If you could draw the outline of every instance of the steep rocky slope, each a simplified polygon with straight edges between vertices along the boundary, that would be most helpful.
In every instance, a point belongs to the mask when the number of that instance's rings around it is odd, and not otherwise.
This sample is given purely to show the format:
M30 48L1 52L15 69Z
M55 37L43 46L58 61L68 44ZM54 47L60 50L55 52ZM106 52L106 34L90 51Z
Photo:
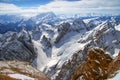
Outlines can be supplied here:
M120 58L120 54L118 54L118 56L113 59L109 54L105 54L107 53L103 50L99 48L92 48L94 49L90 49L88 52L88 54L86 58L84 63L79 65L79 66L75 71L73 76L72 74L72 80L89 80L87 79L94 80L106 80L107 78L114 77L116 74L116 70L117 72L120 68L119 60Z
M32 43L32 41L30 35L27 31L24 30L19 33L14 32L10 32L3 34L0 38L0 60L14 60L27 61L31 63L32 65L34 58L35 60L37 53L36 55L35 49Z
M111 78L109 77L113 77L118 73L116 73L119 69L120 71L120 50L119 53L114 59L115 60L111 60L113 61L109 64L108 71L108 77Z
M30 65L29 64L28 62L13 61L0 61L0 65L1 63L0 68L0 79L5 80L50 80L50 78L46 77L43 73L38 70L34 68Z
M87 79L96 80L102 80L107 79L108 71L107 72L108 67L112 60L112 58L102 50L98 48L94 48L90 50L89 49L88 54L86 58L84 63L79 65L79 66L76 70L72 78L72 80L89 80Z
M87 56L87 51L92 48L94 47L98 47L112 54L113 54L119 50L120 48L120 32L116 26L115 28L116 23L110 21L106 21L94 28L94 27L90 29L89 28L84 22L78 19L70 22L62 22L58 24L53 25L55 26L46 23L42 23L42 25L37 27L36 27L31 31L22 30L22 31L18 33L16 32L8 32L4 34L0 35L0 60L17 60L30 62L31 66L32 65L39 70L43 71L45 74L53 79L58 80L69 80L71 79L74 72L78 67L79 65L84 63Z
M47 69L45 69L45 73L47 73L47 75L57 80L70 80L72 75L73 75L74 72L77 67L84 62L87 55L87 50L91 49L89 48L97 47L101 48L106 51L112 53L110 54L114 54L115 52L115 50L119 50L120 48L120 42L119 44L120 38L120 31L116 30L109 21L106 21L104 22L92 30L88 32L87 31L84 35L80 36L79 34L79 37L75 38L76 40L73 44L69 44L69 46L65 47L61 46L64 48L65 48L65 49L60 57L60 59L58 59L57 63ZM67 42L66 43L67 45Z

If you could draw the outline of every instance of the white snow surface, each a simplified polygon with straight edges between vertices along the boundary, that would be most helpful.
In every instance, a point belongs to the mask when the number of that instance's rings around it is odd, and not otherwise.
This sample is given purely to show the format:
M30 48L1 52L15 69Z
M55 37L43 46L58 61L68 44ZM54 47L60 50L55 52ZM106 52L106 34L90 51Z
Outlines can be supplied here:
M120 70L118 70L116 75L113 77L107 80L120 80Z
M114 57L118 56L118 54L120 50L120 49L116 48L115 49L115 53L113 54L113 58Z
M43 50L41 45L40 42L35 41L33 40L34 45L37 50L37 61L36 59L37 63L37 69L42 70L45 65L47 64L49 59L46 54Z
M119 31L120 31L120 24L116 26L115 25L115 29Z
M11 76L10 77L22 80L36 80L33 78L29 77L25 75L19 74L10 74L7 76Z
M86 19L82 20L86 23L90 23L89 22L98 18L99 17L95 17L95 18Z

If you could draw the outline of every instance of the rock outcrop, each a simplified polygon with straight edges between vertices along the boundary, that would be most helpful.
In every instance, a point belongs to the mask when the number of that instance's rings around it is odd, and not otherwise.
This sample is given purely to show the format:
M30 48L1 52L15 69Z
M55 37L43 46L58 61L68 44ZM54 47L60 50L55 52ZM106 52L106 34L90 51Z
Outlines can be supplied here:
M107 79L107 74L108 74L107 70L109 65L112 60L112 58L102 50L100 49L95 48L91 49L88 53L87 58L86 58L84 63L79 65L79 66L76 70L72 78L72 80L90 80L88 79L95 80L102 80Z
M88 54L86 58L84 63L79 65L79 67L75 70L74 75L73 75L71 80L106 80L107 78L114 77L116 73L116 70L117 72L120 68L120 52L119 55L115 58L113 59L109 54L105 54L107 53L101 49L97 48L92 48L94 49L90 49L88 52Z
M50 80L50 78L49 78L43 74L43 73L38 70L34 68L30 65L29 64L28 62L13 61L0 61L0 65L1 63L0 68L0 79L5 80Z

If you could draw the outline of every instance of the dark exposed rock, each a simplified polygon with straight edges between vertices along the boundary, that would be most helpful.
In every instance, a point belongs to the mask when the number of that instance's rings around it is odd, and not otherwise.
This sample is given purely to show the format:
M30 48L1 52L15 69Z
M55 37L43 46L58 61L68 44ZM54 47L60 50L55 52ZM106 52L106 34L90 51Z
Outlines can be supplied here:
M44 34L41 40L41 43L43 47L43 49L46 53L46 54L49 58L51 55L51 49L52 45L50 41L50 38L47 38ZM49 52L46 51L49 50Z
M13 32L4 34L0 39L2 44L0 46L0 60L14 60L27 61L31 63L32 63L32 61L36 58L36 54L37 55L33 45L32 42L31 37L29 33L27 31L23 30L22 32L18 33Z
M88 32L89 28L87 26L82 20L76 19L75 21L74 19L72 26L74 27L71 27L71 30L79 32L82 30L87 30Z
M58 35L56 39L55 43L58 43L63 36L68 32L70 28L70 24L68 23L64 23L60 25L59 24L57 31L58 29Z

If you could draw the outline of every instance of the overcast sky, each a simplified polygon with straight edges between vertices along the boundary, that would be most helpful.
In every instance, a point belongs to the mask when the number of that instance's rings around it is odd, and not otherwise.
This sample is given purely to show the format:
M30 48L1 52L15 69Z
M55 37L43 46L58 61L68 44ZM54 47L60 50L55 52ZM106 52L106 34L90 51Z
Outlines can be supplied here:
M120 14L120 0L0 0L0 14L20 14L24 15L29 16L39 13L44 12L49 12L51 11L57 14L71 14L84 13L82 14L89 13L94 13L111 14Z

